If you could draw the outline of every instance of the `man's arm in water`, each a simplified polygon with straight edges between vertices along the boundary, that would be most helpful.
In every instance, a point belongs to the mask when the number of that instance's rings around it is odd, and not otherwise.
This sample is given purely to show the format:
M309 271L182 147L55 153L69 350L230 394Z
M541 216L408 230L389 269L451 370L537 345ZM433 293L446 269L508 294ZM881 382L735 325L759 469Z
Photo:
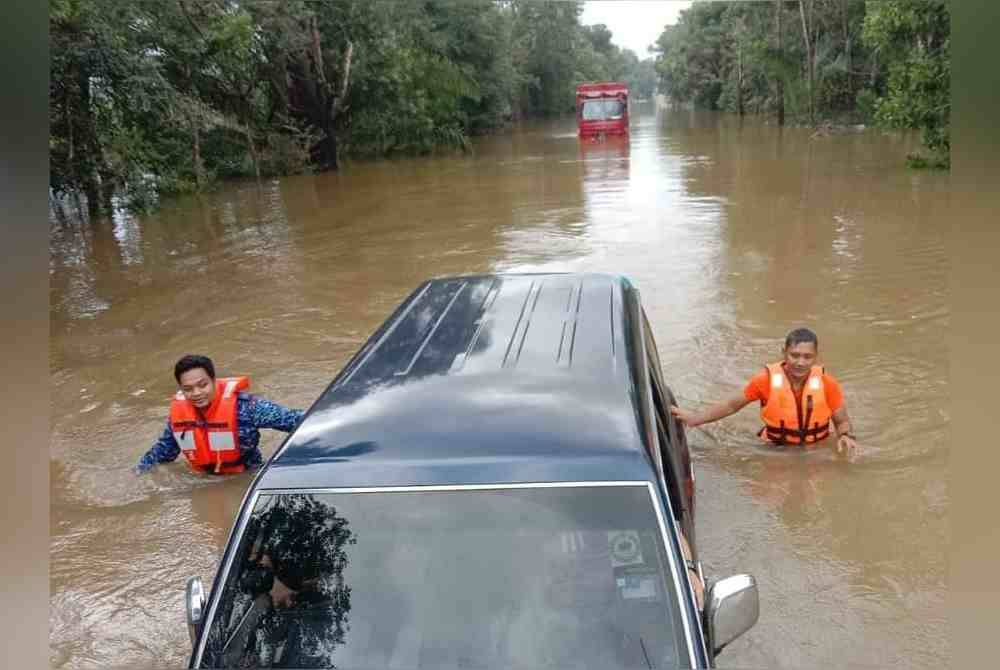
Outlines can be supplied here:
M141 474L149 471L155 464L162 463L171 462L177 459L181 451L179 446L175 439L168 420L163 432L159 438L153 445L140 459L134 469L137 474Z
M845 404L840 407L833 413L832 417L837 436L837 441L836 448L838 453L845 452L849 455L853 455L857 452L858 446L851 431L851 423Z
M745 395L742 390L700 411L689 410L674 406L670 407L671 414L684 423L687 427L692 428L724 418L736 413L751 402Z

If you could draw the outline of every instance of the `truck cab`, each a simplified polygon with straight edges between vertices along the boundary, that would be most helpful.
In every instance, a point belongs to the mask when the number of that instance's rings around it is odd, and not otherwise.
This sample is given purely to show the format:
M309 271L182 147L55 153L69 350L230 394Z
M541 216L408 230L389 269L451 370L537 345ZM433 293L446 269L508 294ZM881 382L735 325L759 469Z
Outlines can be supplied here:
M629 93L627 84L619 82L580 83L576 88L576 115L579 136L588 138L611 135L629 135Z

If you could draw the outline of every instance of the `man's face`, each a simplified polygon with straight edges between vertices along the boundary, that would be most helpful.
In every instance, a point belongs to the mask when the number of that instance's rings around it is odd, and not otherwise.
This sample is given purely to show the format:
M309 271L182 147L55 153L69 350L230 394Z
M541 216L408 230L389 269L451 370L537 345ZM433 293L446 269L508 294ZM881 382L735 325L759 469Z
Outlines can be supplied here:
M179 380L180 388L185 398L200 409L206 408L212 403L215 393L215 382L203 368L194 368L181 374Z
M789 377L795 381L803 381L808 375L811 368L815 363L817 358L817 350L815 344L812 343L800 342L784 349L784 356L786 371Z

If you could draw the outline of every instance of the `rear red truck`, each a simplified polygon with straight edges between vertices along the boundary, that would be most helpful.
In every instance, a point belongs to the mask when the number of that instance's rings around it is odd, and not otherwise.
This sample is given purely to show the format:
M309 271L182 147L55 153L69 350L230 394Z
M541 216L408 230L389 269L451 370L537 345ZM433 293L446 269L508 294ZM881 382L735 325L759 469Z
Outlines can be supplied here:
M599 82L579 84L576 89L576 102L578 133L580 137L595 138L610 135L627 135L629 131L629 123L628 86L622 82Z

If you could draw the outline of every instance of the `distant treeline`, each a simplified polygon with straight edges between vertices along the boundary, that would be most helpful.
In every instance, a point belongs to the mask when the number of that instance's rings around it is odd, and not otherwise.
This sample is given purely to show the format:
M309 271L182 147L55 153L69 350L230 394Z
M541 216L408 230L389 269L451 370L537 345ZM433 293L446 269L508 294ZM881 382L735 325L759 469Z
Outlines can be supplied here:
M948 0L769 0L753 2L697 2L681 13L677 24L666 28L656 43L659 51L656 67L661 91L674 101L735 112L773 115L779 125L789 120L814 124L824 120L872 122L884 128L918 128L930 156L912 156L910 162L949 165L950 69L950 16Z
M279 175L336 168L341 157L427 152L437 147L466 147L470 136L499 128L516 118L572 111L577 82L614 79L630 81L636 97L651 97L657 84L653 63L611 44L611 32L603 25L581 26L582 3L515 0L330 0L326 1L188 0L52 0L50 4L50 174L53 193L84 195L92 211L107 208L116 194L135 207L147 207L163 195L204 189L223 176Z

